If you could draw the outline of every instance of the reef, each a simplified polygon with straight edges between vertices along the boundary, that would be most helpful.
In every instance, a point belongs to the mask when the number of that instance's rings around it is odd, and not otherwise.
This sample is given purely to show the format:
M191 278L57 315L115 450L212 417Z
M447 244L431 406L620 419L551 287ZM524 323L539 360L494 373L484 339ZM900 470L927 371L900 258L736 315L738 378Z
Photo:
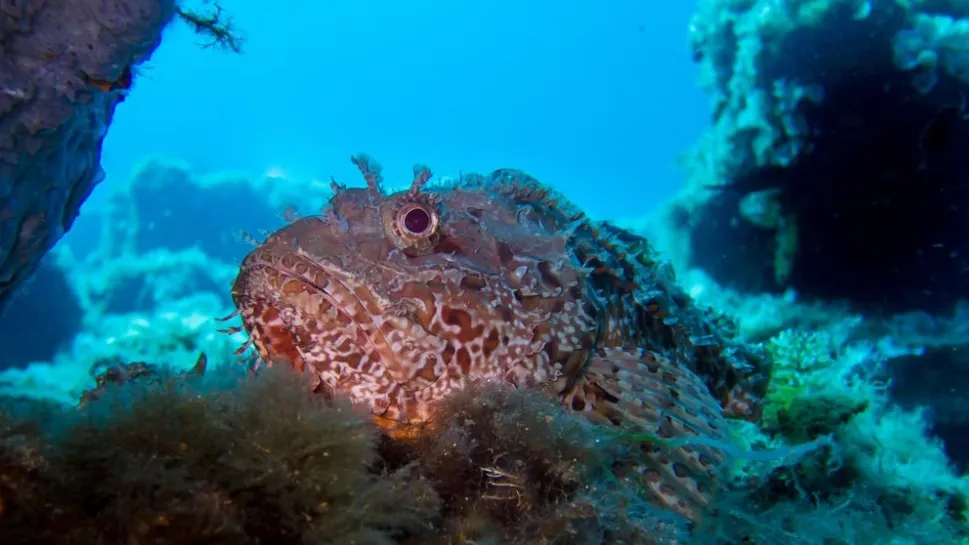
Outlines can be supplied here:
M639 454L639 439L617 436L572 415L540 392L492 387L469 390L448 400L443 430L409 442L389 441L363 413L343 402L310 393L310 379L281 366L248 374L241 365L204 366L181 371L143 363L110 365L80 399L64 405L12 397L0 404L0 537L7 543L39 544L154 543L340 543L379 544L522 543L627 544L720 543L875 544L893 538L915 543L958 543L968 484L947 468L937 445L926 438L920 415L891 408L865 379L839 383L823 398L783 389L783 411L815 411L804 404L846 408L841 417L818 423L795 421L776 437L738 426L730 489L696 527L648 505L613 475L611 468ZM773 348L783 365L811 365L817 374L805 375L814 388L839 375L830 371L864 363L865 353L852 349L813 365L823 341L779 338Z
M688 184L654 216L630 226L648 235L673 262L691 295L736 317L741 335L752 343L768 343L789 330L825 335L849 344L864 343L879 362L874 371L892 401L906 410L919 411L929 434L941 438L944 452L959 469L969 463L965 398L967 300L969 296L969 187L964 183L967 173L969 66L969 11L961 3L929 0L789 0L706 1L700 3L689 30L695 59L700 71L700 83L712 96L713 122L681 162Z
M742 0L702 1L691 32L705 82L714 94L716 122L687 159L690 184L656 222L628 226L658 244L676 267L661 266L682 301L704 308L737 338L736 349L758 354L768 378L756 419L727 419L723 437L701 441L726 459L714 502L693 522L648 503L617 472L632 460L684 446L658 437L591 426L539 392L498 387L471 388L447 400L439 427L415 438L390 440L357 406L310 392L311 379L282 366L264 367L236 349L247 340L213 320L233 310L227 291L248 248L243 230L258 236L293 218L289 205L298 202L312 215L330 195L327 182L253 177L235 173L198 174L179 161L150 157L129 178L108 183L106 204L72 223L77 210L99 176L54 179L38 176L64 157L50 151L85 152L90 173L113 107L125 96L107 80L91 79L56 130L3 140L0 184L0 304L9 310L0 326L0 343L7 348L0 363L0 543L49 544L313 543L394 545L471 543L849 545L968 542L969 536L967 389L957 379L969 370L966 287L956 273L964 252L960 146L966 145L963 55L969 10L944 0ZM210 13L173 6L159 16L179 17L220 47L236 51L242 43L216 4ZM75 148L44 148L73 127L82 108L100 108L97 127ZM29 25L13 29L0 24L3 52L31 36ZM36 100L0 99L25 111L47 97L39 86ZM1 7L47 18L26 3ZM147 40L143 57L116 57L135 66L158 42ZM0 130L19 118L0 108ZM37 193L35 179L50 181L55 190ZM33 156L3 145L36 145ZM17 74L0 65L0 84Z
M916 309L936 313L952 312L952 303L969 295L969 217L968 156L963 151L969 144L969 61L969 13L961 3L925 0L750 0L744 1L708 0L701 2L690 29L694 58L701 69L701 84L713 95L713 123L684 160L689 186L665 212L664 223L676 231L680 267L700 268L720 285L746 293L796 293L801 299L848 302L861 311L894 313Z
M236 264L251 248L245 233L256 236L281 226L289 213L318 211L330 194L329 186L316 181L252 175L240 172L194 173L185 162L159 157L148 157L137 165L129 178L104 186L104 204L88 210L59 246L51 251L10 302L0 321L0 340L6 348L0 359L0 369L16 370L68 359L96 364L105 350L97 345L104 340L114 344L107 350L120 351L128 361L159 358L166 343L155 344L152 328L161 328L158 338L183 337L195 331L203 338L215 338L214 327L202 333L203 313L224 314L230 302L226 289L236 272ZM223 350L210 344L200 347L189 341L190 348ZM309 186L316 197L303 195ZM241 209L248 211L244 216L232 211Z
M116 183L104 209L94 209L50 256L55 266L74 271L69 284L84 312L80 331L49 361L35 361L0 373L0 542L9 543L312 543L410 544L415 543L628 543L879 544L891 539L914 543L958 543L965 538L969 481L953 462L967 456L952 436L937 440L939 414L958 429L959 396L935 399L929 394L943 378L934 375L908 381L919 354L944 354L965 337L964 320L941 321L923 314L876 321L852 316L844 309L695 289L696 271L677 279L701 303L737 317L737 332L748 346L773 362L762 414L758 421L730 420L727 441L713 445L726 456L721 494L696 524L651 505L619 478L615 469L637 457L652 438L609 432L569 413L542 393L490 387L470 390L449 400L439 430L412 441L391 441L358 409L308 392L308 379L279 366L254 368L249 357L233 355L245 338L218 332L216 318L232 310L224 294L248 246L237 233L241 221L214 224L175 250L151 231L155 222L175 230L192 200L241 199L239 206L252 206L254 197L268 201L265 230L284 222L267 211L284 208L313 186L325 201L327 185L305 180L255 179L235 174L198 175L178 161L148 158L126 183ZM157 208L146 206L161 183L182 197ZM199 354L209 367L200 375Z

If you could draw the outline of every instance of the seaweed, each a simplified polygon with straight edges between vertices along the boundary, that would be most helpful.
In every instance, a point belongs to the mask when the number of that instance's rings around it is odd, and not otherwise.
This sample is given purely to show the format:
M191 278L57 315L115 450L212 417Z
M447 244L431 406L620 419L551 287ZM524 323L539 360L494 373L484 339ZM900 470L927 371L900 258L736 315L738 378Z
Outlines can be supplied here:
M738 454L754 466L776 461L724 490L697 525L648 504L621 476L621 468L643 455L638 442L656 439L614 433L574 416L544 392L497 385L476 386L447 399L433 427L411 440L390 439L372 423L370 416L339 398L312 392L310 379L283 365L251 371L240 365L205 367L204 357L194 369L183 374L139 362L108 370L76 407L0 397L0 542L29 545L170 544L347 544L351 545L566 544L778 543L816 544L883 543L892 537L953 542L959 538L966 496L948 487L913 491L909 477L925 463L909 459L905 475L872 465L904 447L862 445L856 425L875 432L880 442L890 439L868 420L871 408L835 430L835 446L823 435L803 448L762 435L774 448Z
M30 544L85 544L118 543L161 544L216 543L330 544L571 543L664 543L685 532L684 523L650 507L611 476L610 466L636 454L628 446L604 447L598 428L572 416L542 392L495 387L473 388L447 401L440 427L411 441L394 441L383 435L366 415L343 401L312 393L308 378L281 366L248 373L240 366L205 368L205 358L191 371L181 374L141 362L108 368L76 407L66 408L28 400L2 403L0 423L0 542Z
M200 45L204 48L215 47L235 53L241 53L243 44L245 40L234 24L232 18L226 15L219 0L211 1L206 0L205 4L211 5L209 8L188 9L176 5L175 12L178 17L190 26L198 35L207 37L211 40Z
M734 489L718 498L715 507L718 512L696 537L698 543L729 543L740 539L748 542L832 545L898 543L957 543L966 538L965 512L969 481L951 468L937 439L929 435L923 411L906 412L891 402L880 371L882 357L871 343L838 338L829 333L786 330L766 343L774 364L762 421L736 430L748 447L756 453L782 450L824 439L823 447L807 452L793 463L762 463L770 458L750 455L743 466L734 469Z
M638 449L606 440L603 430L569 413L541 392L492 385L465 391L448 400L441 412L446 415L434 433L425 434L409 445L396 445L397 457L419 460L422 474L431 481L442 499L442 530L435 543L498 543L507 544L572 543L576 544L617 543L655 544L675 542L687 535L687 521L650 506L631 488L616 480L611 468L638 455Z
M171 543L394 543L397 536L422 534L438 510L439 500L429 483L403 469L389 473L374 472L378 434L363 415L342 403L326 403L310 393L302 376L271 369L255 378L242 376L188 377L167 374L150 381L129 381L112 388L75 411L61 413L42 433L25 421L8 416L0 440L0 455L5 462L0 479L0 541L7 543Z

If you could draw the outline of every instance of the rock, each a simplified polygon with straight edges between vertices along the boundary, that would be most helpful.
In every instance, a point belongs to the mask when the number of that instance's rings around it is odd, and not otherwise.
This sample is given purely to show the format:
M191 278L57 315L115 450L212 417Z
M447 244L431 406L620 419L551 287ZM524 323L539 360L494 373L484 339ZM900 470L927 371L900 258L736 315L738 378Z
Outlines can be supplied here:
M695 57L714 100L714 122L687 162L691 187L667 215L673 229L686 234L689 265L706 271L722 286L749 293L794 291L804 299L824 301L846 300L863 312L950 311L952 302L969 294L969 186L964 182L969 173L969 108L969 15L952 3L937 3L932 13L928 3L841 1L837 2L793 1L784 7L777 3L709 0L702 4L692 28Z
M21 1L0 5L0 311L23 282L37 269L40 260L72 225L83 203L103 177L100 161L102 143L118 104L123 101L139 64L145 61L159 44L162 31L175 14L175 0L133 0L126 2L107 2L100 0L77 0L69 2Z

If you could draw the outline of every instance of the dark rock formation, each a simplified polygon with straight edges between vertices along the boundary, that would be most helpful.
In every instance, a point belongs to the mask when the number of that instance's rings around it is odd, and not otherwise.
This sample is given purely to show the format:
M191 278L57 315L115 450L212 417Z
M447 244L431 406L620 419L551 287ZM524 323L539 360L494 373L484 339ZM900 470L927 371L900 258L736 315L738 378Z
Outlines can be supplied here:
M68 345L81 328L83 317L83 310L65 275L65 271L50 260L45 258L38 267L35 273L10 301L5 312L0 318L0 345L3 349L0 353L0 370L13 367L22 367L31 362L42 361L52 361L58 350Z
M160 42L162 30L175 14L175 0L132 0L124 3L87 0L56 2L30 0L0 3L0 312L15 290L32 274L43 257L72 225L83 202L103 176L99 163L102 143L117 105L124 99L137 66L147 59Z
M678 228L689 232L691 264L710 273L719 283L747 292L796 290L801 296L824 300L845 299L868 311L947 311L954 300L969 297L969 122L969 25L963 14L922 11L896 3L795 3L786 11L776 6L759 14L761 3L747 11L736 3L705 2L720 9L706 13L694 30L696 56L708 71L716 99L715 122L691 165L694 186L721 186L675 216L685 220Z

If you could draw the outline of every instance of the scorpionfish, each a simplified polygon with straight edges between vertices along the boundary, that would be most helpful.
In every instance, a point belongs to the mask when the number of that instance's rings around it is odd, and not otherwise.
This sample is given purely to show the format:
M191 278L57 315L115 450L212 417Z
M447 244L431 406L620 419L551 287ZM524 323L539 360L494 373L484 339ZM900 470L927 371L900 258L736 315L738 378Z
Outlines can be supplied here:
M657 262L645 239L607 223L593 223L567 201L520 170L502 169L487 175L463 175L456 181L429 183L431 170L418 164L409 189L387 194L379 166L365 155L352 157L366 181L366 187L350 188L333 183L334 195L320 215L298 218L271 235L245 258L231 292L249 338L240 353L252 346L265 363L284 362L313 376L317 390L346 397L371 411L375 422L392 437L408 437L433 424L436 408L453 393L475 384L497 381L520 388L539 388L597 424L668 439L701 439L674 447L642 442L642 463L631 473L652 502L694 520L715 494L724 456L709 445L725 438L725 416L752 416L762 393L758 360L731 338L720 317L699 309L675 282L669 267Z

